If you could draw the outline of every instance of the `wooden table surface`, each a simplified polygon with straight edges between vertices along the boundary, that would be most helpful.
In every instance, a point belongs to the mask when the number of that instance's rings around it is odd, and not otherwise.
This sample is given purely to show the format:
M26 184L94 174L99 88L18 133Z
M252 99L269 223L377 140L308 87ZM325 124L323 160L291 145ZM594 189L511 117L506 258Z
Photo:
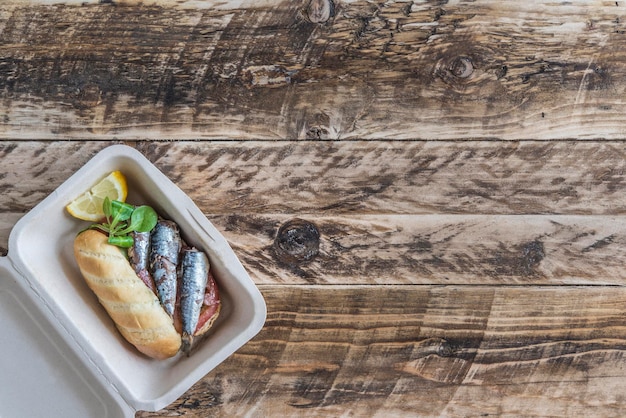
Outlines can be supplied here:
M322 417L623 416L626 405L626 81L626 1L473 1L273 0L256 1L148 0L3 0L0 7L0 249L6 256L9 233L14 223L103 148L118 142L135 147L183 189L225 236L268 302L268 320L259 334L162 412L138 412L137 417Z

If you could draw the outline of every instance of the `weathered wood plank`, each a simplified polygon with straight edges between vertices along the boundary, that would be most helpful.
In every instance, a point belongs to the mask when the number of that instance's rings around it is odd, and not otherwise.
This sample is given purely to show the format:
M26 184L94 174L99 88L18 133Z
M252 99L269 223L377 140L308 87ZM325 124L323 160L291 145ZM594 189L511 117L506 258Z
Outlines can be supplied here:
M132 144L186 192L209 215L248 214L334 215L341 214L514 214L622 215L626 212L626 143L616 141L601 143L575 142L411 142L399 141L299 142L283 141L209 142L141 142ZM27 212L109 143L104 142L37 142L7 141L0 143L0 212Z
M319 217L309 220L284 216L232 215L209 218L224 235L257 284L410 284L557 285L626 285L626 273L623 267L626 263L626 219L610 217L526 216L434 216ZM3 214L2 230L4 243L0 248L6 254L6 244L12 223L20 217L16 214ZM284 225L291 225L295 218L317 232L313 235L305 229L292 229L292 236L287 238L279 232Z
M623 139L626 56L623 48L626 7L621 1L566 2L434 1L338 1L328 21L312 23L308 11L309 0L250 2L185 2L152 0L139 5L132 2L70 2L13 1L0 4L0 136L9 139L184 139L363 139L367 138L422 139Z
M544 287L534 288L504 287L346 286L261 286L268 305L268 321L260 334L198 383L173 405L157 413L139 412L140 417L179 415L192 417L213 416L332 416L382 417L387 416L588 416L617 417L622 414L625 385L624 355L626 347L624 289L620 287Z
M291 236L283 236L278 229L294 220L290 217L252 215L212 218L216 225L221 228L233 248L258 283L365 284L517 284L521 285L566 284L626 285L626 253L626 218L613 217L440 215L368 216L306 217L299 219L318 232L319 238L302 226L291 227Z
M208 213L247 213L378 214L418 214L441 213L472 214L551 214L619 215L626 212L626 197L622 191L626 186L626 146L623 142L593 143L559 142L419 142L378 141L341 143L329 142L274 142L166 144L138 143L137 148L175 179Z
M138 148L195 200L206 215L222 231L257 283L464 284L624 284L626 220L622 215L625 207L623 143L500 143L497 149L487 142L446 143L370 142L322 143L211 143L141 143ZM28 211L107 143L48 143L19 141L0 145L2 160L0 208L6 225L1 245L5 249L11 222ZM279 231L291 227L291 235Z

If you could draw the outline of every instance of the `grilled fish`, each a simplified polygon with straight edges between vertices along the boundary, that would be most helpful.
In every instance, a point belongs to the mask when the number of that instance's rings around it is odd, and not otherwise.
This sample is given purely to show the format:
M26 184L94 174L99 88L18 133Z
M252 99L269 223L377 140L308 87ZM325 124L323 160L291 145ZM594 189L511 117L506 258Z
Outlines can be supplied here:
M201 310L205 299L205 292L209 275L210 263L205 253L194 248L187 248L182 251L181 261L180 296L180 316L182 324L182 339L183 343L181 349L185 353L189 353L193 341L193 337L197 328Z
M150 238L151 242L149 261L150 270L155 282L158 296L164 308L169 315L173 316L176 302L177 284L177 268L179 261L179 255L182 245L182 241L180 235L178 226L174 222L166 220L159 220L154 228L151 232Z
M132 232L133 242L133 246L128 250L129 262L140 279L157 295L157 292L154 281L149 271L150 239L150 232L137 232Z

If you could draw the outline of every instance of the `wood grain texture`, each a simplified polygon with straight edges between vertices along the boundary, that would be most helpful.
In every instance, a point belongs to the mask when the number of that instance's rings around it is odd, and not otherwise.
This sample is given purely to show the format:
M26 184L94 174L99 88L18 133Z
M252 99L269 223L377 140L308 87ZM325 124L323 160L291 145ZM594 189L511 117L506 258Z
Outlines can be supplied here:
M600 139L623 138L625 77L624 50L626 4L619 1L566 2L434 1L338 1L327 21L313 23L310 17L310 0L253 2L133 1L11 1L0 4L0 136L7 139L264 139Z
M291 218L274 216L213 218L258 283L365 284L517 284L522 285L555 284L571 284L626 285L626 256L623 249L626 244L626 221L617 217L522 216L463 216L459 215L369 216L308 217L320 232L319 253L309 260L295 261L283 257L276 250L276 231Z
M159 413L139 413L138 417L177 416L272 416L291 417L310 416L399 417L532 416L621 416L624 399L624 351L626 344L624 289L612 287L512 287L346 286L261 286L268 305L268 321L260 334L197 384L192 391Z
M621 215L624 210L624 145L619 142L594 143L560 142L499 143L496 149L492 142L436 143L379 142L311 143L261 141L241 143L218 142L136 143L137 148L191 197L222 232L258 284L465 284L583 284L620 285L626 282L625 263L626 222ZM7 225L33 207L108 143L104 142L15 142L0 145L3 164L0 174L0 207ZM279 229L297 218L310 225L316 236L302 236L300 242L284 242L289 248L279 246ZM0 245L6 249L9 225ZM299 255L310 244L314 253Z
M597 215L618 216L626 213L625 144L619 141L607 141L603 143L567 141L552 142L530 141L516 142L466 141L461 142L379 141L316 142L276 141L215 142L211 141L167 142L142 141L127 143L135 147L187 193L209 215L245 214L330 215L416 214L513 215ZM0 212L27 212L109 143L105 142L63 142L3 141L0 145L0 203Z

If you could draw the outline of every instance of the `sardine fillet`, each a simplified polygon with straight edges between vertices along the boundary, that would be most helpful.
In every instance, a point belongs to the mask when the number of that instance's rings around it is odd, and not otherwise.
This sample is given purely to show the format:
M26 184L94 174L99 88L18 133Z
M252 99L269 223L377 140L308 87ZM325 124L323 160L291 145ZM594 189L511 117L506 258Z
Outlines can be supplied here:
M122 335L141 352L152 358L161 359L172 357L179 351L181 344L181 337L176 330L172 318L166 313L157 297L142 281L118 248L107 243L107 237L102 233L92 230L88 230L78 235L74 242L74 252L77 263L85 280L111 318Z
M177 294L177 283L178 279L177 268L179 260L179 254L182 244L178 227L173 221L160 220L152 231L150 237L151 245L149 259L150 271L154 280L159 298L165 310L170 316L174 316Z

